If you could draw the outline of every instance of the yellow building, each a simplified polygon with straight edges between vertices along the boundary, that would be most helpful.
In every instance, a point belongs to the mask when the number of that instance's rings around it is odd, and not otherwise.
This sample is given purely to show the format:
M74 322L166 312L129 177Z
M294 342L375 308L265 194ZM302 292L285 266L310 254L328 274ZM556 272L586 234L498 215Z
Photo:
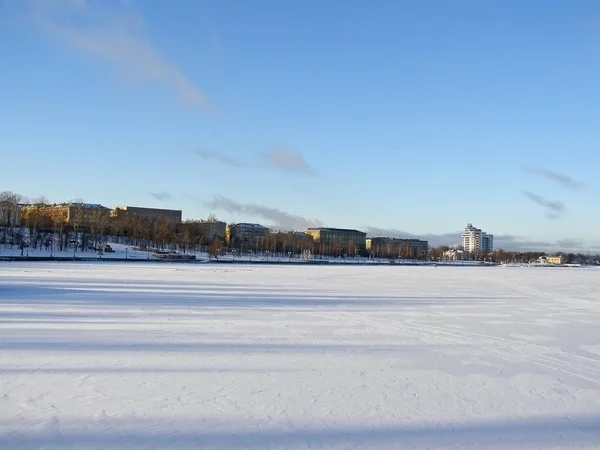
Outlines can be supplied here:
M22 205L21 210L21 219L23 224L29 226L46 226L62 224L85 228L89 227L91 222L99 217L99 215L105 214L107 218L108 216L110 209L98 204L78 203L64 203L60 204L42 204Z
M319 244L324 246L337 245L347 248L352 246L361 251L365 251L366 241L366 233L358 230L320 227L318 228L310 228L305 231L306 234L311 235L314 241Z
M555 256L546 256L545 258L547 263L549 264L556 265L560 265L564 264L564 259L563 255L559 255Z

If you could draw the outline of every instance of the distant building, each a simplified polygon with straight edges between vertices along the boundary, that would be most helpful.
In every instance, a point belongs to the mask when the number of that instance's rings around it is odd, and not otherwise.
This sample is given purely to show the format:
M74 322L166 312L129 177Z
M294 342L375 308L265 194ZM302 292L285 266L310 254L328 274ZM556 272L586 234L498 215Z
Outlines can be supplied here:
M189 236L194 236L201 239L201 242L205 245L213 242L214 238L218 238L222 243L225 239L227 226L225 222L214 220L192 220L182 222L178 227L179 231L181 232L183 237L187 240Z
M557 255L553 256L543 256L539 258L539 263L542 264L557 265L561 265L565 263L564 256L562 255Z
M224 241L226 236L227 230L227 223L220 221L212 221L203 221L200 223L200 227L204 236L209 240L213 240L214 238L218 238Z
M489 253L493 252L493 235L486 233L469 223L462 234L462 246L465 251L472 253Z
M428 252L429 246L427 241L417 239L382 237L371 237L366 239L366 250L378 254L385 254L389 256L395 256L415 258L424 258Z
M353 246L359 251L364 251L366 247L366 233L361 231L350 229L344 229L320 227L318 228L309 228L304 232L311 236L316 243L326 246L337 244L339 244L347 249Z
M178 210L154 208L139 207L131 206L118 206L111 211L111 217L116 218L120 218L134 215L143 219L152 220L158 220L162 219L176 225L182 222L182 211Z
M453 261L462 260L470 260L472 255L467 251L458 249L452 249L445 251L442 255L442 259L447 260Z
M51 204L30 204L21 206L21 220L24 225L32 224L36 223L50 225L66 224L76 228L85 228L89 227L92 221L103 216L108 217L110 209L99 204L82 203L72 202L73 203Z
M303 232L299 232L290 230L289 231L277 230L272 230L269 235L277 244L277 248L284 252L296 250L302 250L307 249L312 250L314 244L314 240L312 236Z
M238 244L242 243L255 242L259 239L269 234L269 229L262 225L254 223L237 223L226 227L226 241L229 243Z
M312 235L303 232L294 231L292 234L295 243L304 248L311 248L314 243L314 239Z

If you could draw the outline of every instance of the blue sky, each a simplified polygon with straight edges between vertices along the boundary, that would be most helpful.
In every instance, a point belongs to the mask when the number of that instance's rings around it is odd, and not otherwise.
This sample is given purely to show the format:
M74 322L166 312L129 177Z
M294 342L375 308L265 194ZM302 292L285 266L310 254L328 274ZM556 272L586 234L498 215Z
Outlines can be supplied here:
M200 218L212 213L228 221L246 220L297 228L313 224L439 237L452 236L470 221L499 237L507 246L546 245L600 248L597 171L600 161L599 107L600 103L600 4L596 1L344 1L163 1L5 0L0 3L0 54L3 64L0 88L0 156L4 164L0 187L31 197L44 195L54 202L78 198L107 205L129 204L183 209L185 217Z

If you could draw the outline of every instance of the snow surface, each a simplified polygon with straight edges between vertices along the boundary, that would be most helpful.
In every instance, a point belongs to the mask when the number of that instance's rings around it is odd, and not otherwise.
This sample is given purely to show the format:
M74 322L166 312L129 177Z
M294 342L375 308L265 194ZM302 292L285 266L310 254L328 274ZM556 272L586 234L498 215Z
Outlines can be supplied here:
M279 448L420 448L600 448L600 270L591 269L323 266L177 265L146 263L18 263L0 263L0 448L249 448L256 449Z
M54 247L52 251L42 248L35 249L31 248L27 248L22 251L18 246L0 246L0 257L4 256L15 257L21 256L40 257L57 257L68 258L73 257L91 259L95 258L99 259L103 258L138 259L156 259L154 255L150 252L138 250L132 246L115 243L109 243L114 252L101 255L92 250L82 251L79 247L74 253L73 248L61 251Z

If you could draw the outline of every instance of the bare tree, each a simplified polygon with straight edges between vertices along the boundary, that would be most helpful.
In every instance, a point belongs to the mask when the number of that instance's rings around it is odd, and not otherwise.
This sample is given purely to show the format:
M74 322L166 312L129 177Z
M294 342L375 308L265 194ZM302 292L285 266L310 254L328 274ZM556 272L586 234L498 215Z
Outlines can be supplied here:
M22 195L8 191L0 192L0 243L5 243L10 242L11 247L15 244L17 227L20 225L20 202L22 202Z
M358 253L358 248L357 244L353 241L349 241L347 247L347 252L349 256L356 257Z
M22 200L22 196L20 194L14 193L10 191L5 191L0 193L0 226L13 227L18 225L18 220L19 204Z
M97 249L103 244L104 236L109 226L109 212L104 209L95 209L90 213L86 219L89 230L91 235L93 247Z
M60 208L52 217L52 223L53 235L57 237L58 241L59 249L61 251L65 250L67 246L67 239L68 233L65 233L65 228L67 224L68 218L68 211L64 208ZM52 245L54 245L52 241Z
M84 204L83 199L75 199L70 201L68 205L69 212L68 213L69 216L68 221L73 234L71 241L73 244L73 251L75 252L80 244L83 250L84 243L84 226L87 225L84 221L85 220L84 213Z
M152 239L157 246L162 250L166 248L168 243L172 241L173 233L172 227L170 222L164 219L159 220L154 222L154 231Z
M51 217L47 208L48 199L42 196L33 201L33 203L22 210L22 222L29 230L29 245L33 244L34 249L38 247L38 242L42 236L42 232L51 230Z
M221 239L218 237L214 237L208 251L209 257L212 258L218 259L219 255L220 255L222 246Z

